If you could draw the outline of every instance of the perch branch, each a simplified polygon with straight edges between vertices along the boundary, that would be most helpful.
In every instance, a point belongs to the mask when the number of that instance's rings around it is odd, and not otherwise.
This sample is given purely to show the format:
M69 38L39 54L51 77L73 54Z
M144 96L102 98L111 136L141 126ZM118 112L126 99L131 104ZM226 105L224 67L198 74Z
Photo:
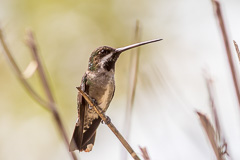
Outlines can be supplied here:
M133 159L137 160L141 160L140 159L128 143L123 137L114 125L110 122L108 117L100 110L99 106L95 105L92 101L90 97L83 91L82 91L80 87L77 87L77 88L84 98L88 103L91 107L93 107L95 111L100 117L104 122L112 131L120 141L130 154L133 158Z

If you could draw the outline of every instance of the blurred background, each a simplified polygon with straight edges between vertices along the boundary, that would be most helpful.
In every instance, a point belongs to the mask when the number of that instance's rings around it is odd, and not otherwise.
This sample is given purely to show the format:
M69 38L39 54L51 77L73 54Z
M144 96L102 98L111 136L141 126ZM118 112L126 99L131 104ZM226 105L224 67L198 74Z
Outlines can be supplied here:
M76 102L77 91L75 87L80 85L81 79L87 68L89 56L94 49L105 44L115 48L130 45L133 41L136 19L140 21L142 41L163 37L164 41L141 47L138 78L129 142L139 155L141 155L138 146L146 146L151 160L161 160L192 159L199 160L214 159L215 155L195 111L198 110L210 116L209 98L203 74L203 69L207 70L211 75L214 82L216 104L222 128L228 143L228 151L233 159L240 159L240 113L234 90L223 42L213 11L211 0L200 1L196 0L169 1L165 0L117 0L113 1L109 0L100 1L96 0L0 0L0 23L9 47L23 71L31 60L31 54L25 44L25 32L27 28L31 28L35 34L42 59L47 69L52 89L58 104L60 114L70 139L73 131L77 115ZM24 89L14 75L8 62L2 53L4 49L0 48L0 159L4 160L21 159L27 160L54 159L70 159L69 155L61 138L51 114L40 106L28 96ZM121 132L123 128L127 99L129 65L130 59L130 52L125 52L119 59L116 65L116 89L114 97L107 114ZM97 134L95 145L91 153L76 153L80 158L90 160L121 159L123 147L106 125L100 125ZM232 53L236 53L232 42L233 38L240 46L240 25L239 21L240 13L240 0L222 0L222 8L232 46ZM40 94L45 95L36 74L28 80Z

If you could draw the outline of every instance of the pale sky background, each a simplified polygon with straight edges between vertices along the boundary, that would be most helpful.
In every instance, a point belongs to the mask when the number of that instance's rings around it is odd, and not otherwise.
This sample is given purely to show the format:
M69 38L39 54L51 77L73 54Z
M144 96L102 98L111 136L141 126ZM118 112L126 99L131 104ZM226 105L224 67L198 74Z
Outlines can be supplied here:
M161 42L141 47L140 63L137 87L132 120L132 125L129 142L140 156L139 145L147 147L151 160L198 160L215 159L214 154L206 135L195 112L198 110L210 116L210 110L207 91L203 75L203 69L207 70L211 75L214 82L217 108L222 128L227 140L229 153L233 159L240 159L240 113L234 90L223 42L218 25L214 16L211 1L184 0L180 1L174 0L169 1L165 0L117 0L113 1L109 0L100 1L96 0L53 0L49 1L23 0L0 0L0 24L3 30L7 42L19 65L24 70L32 58L24 42L25 30L30 27L35 33L40 51L49 75L53 91L58 104L59 110L70 139L73 131L77 115L76 102L77 91L75 87L80 85L81 79L87 68L89 56L94 49L103 45L111 46L116 48L131 44L133 40L136 19L140 21L142 32L141 41L159 38L164 38ZM28 96L16 78L4 56L0 46L0 159L7 160L17 159L22 160L39 160L45 159L49 160L70 159L69 155L60 137L51 115ZM121 55L116 65L116 89L114 98L107 112L113 123L122 131L123 127L126 102L130 52ZM81 159L94 160L121 159L122 147L120 143L106 125L100 125L97 134L95 145L91 153L76 153ZM240 0L222 0L222 7L233 53L235 52L232 42L233 38L240 46ZM29 79L39 92L43 93L36 74ZM238 63L235 55L237 67L240 67Z

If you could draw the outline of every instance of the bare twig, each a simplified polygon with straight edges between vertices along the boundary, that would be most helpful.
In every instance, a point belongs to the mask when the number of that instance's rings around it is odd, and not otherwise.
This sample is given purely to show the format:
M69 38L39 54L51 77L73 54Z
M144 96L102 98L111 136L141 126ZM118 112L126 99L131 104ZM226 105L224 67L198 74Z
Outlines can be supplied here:
M212 86L213 81L212 80L206 72L205 75L205 79L208 92L209 96L210 105L214 120L217 134L218 137L217 138L219 141L221 137L220 134L221 136L221 131L219 123L219 119L217 114L215 100L214 101L213 85Z
M233 40L234 45L238 56L239 61L240 63L240 53L238 45L236 42L236 41Z
M28 42L31 43L30 47L32 50L33 55L34 53L34 58L37 63L37 68L39 72L40 78L44 84L45 85L43 85L46 92L48 99L48 103L39 96L27 81L23 75L12 55L4 39L1 28L0 31L0 37L1 43L5 52L4 52L9 62L13 69L16 74L16 76L23 85L30 96L44 108L52 112L55 121L60 131L60 132L64 139L65 145L66 143L67 148L69 148L69 145L65 129L64 128L60 117L58 112L56 108L56 104L55 103L47 81L45 75L43 68L42 68L40 59L38 57L37 49L35 43L33 39L33 37L31 37L31 41ZM77 158L75 154L73 153L71 153L72 159L76 160Z
M134 101L136 88L137 80L138 71L139 61L140 47L136 48L136 50L133 50L131 51L133 52L135 51L136 52L131 54L130 69L132 70L129 73L129 91L128 95L130 95L126 98L128 98L128 105L127 103L128 109L129 107L132 112L133 107L133 103ZM136 21L135 35L134 42L134 43L138 43L140 40L140 26L139 21Z
M53 96L48 83L47 80L43 67L41 61L39 57L39 55L35 40L33 36L33 35L32 31L28 30L27 35L27 44L31 51L33 58L37 63L37 70L41 81L46 95L47 95L48 101L51 103L55 103ZM49 107L50 107L52 111L54 107L53 105L49 105Z
M6 57L9 62L9 63L12 67L16 76L22 84L29 95L38 103L43 107L48 110L50 109L48 108L47 107L47 102L38 95L32 87L26 80L22 74L22 73L12 55L4 39L4 37L1 28L0 29L0 37L1 43L3 47L4 51L3 53L4 53Z
M95 111L100 117L104 122L112 131L120 141L130 154L133 158L133 159L137 160L141 160L140 159L128 143L123 137L117 129L111 122L107 116L103 113L99 107L100 106L95 105L92 101L90 97L83 91L82 91L80 87L77 87L77 88L81 94L90 106L94 108Z
M142 155L144 160L150 160L150 158L147 151L146 147L140 147L139 145L140 151L141 149Z
M218 148L218 144L215 138L215 136L216 134L214 129L206 115L203 114L199 112L197 112L198 115L200 119L202 125L205 130L206 133L213 149L215 154L217 158L217 160L224 160L219 152Z
M39 55L35 40L31 31L29 31L27 36L28 36L27 44L29 47L33 56L34 60L37 62L38 66L37 70L45 92L47 96L48 100L48 107L52 113L52 114L60 132L64 140L66 146L69 148L69 144L66 132L61 119L58 111L57 110L56 104L51 91L45 74ZM74 152L70 152L70 155L71 153L73 159L77 159L76 154L75 156Z
M230 157L227 150L227 143L226 143L224 135L220 127L219 119L218 116L216 108L216 104L214 96L213 82L206 70L204 70L204 76L206 83L207 88L209 96L210 105L213 117L214 123L215 126L213 127L213 126L207 117L207 116L199 112L197 112L198 115L201 121L203 127L207 135L215 154L218 160L225 160L226 156L225 158L226 155Z
M230 67L233 80L236 94L238 100L239 108L240 106L240 88L239 81L237 77L237 74L236 69L234 65L234 60L233 55L230 48L229 39L227 35L227 33L225 25L223 18L223 17L220 4L217 0L212 0L215 14L216 14L216 17L219 24L220 29L221 29L222 36L224 41L226 53L228 58L228 60Z
M210 104L214 120L215 124L216 131L215 135L215 139L218 145L218 151L222 158L224 158L224 155L231 156L228 154L227 147L227 143L225 139L224 133L222 131L220 127L220 124L216 108L216 105L214 97L214 93L213 82L209 75L206 72L205 74L205 78L208 91L209 95Z
M139 55L140 47L139 47L134 50L131 51L135 53L131 53L130 65L129 80L129 84L128 88L129 88L128 92L127 101L127 105L126 109L124 125L123 134L125 136L126 140L129 140L129 136L131 128L131 120L133 108L133 103L134 101L136 88L138 71L139 59ZM136 24L134 40L134 43L136 43L140 41L140 31L139 22L137 19ZM125 151L123 150L121 159L127 159L127 155Z

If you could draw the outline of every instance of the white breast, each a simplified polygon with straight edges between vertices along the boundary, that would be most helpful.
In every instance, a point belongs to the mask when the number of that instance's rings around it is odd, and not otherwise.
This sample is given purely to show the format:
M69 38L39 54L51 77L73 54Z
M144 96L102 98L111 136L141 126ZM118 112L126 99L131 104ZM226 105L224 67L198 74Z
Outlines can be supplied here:
M106 90L99 103L99 107L105 111L106 111L107 107L108 109L109 103L109 99L111 99L114 93L114 81L110 81L110 83L106 86Z

